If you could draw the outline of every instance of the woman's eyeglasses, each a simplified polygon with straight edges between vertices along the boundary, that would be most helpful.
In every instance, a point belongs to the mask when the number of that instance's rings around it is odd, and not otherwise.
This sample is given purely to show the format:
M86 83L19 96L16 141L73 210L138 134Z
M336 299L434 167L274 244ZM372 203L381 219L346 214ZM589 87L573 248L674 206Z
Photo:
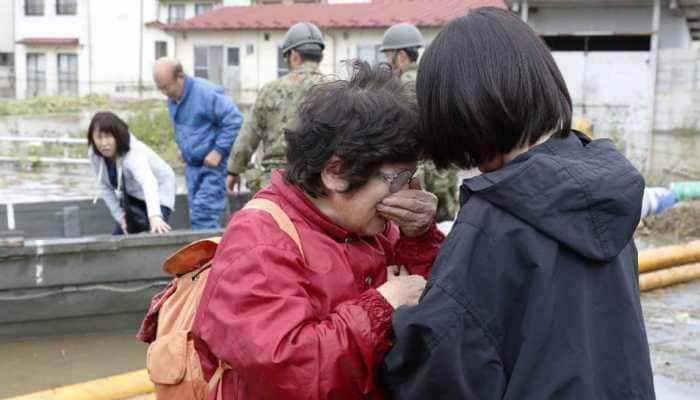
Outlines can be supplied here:
M416 173L416 168L412 169L406 169L394 174L385 173L380 170L377 170L376 174L383 179L389 184L389 191L393 194L401 190L404 186L408 184Z

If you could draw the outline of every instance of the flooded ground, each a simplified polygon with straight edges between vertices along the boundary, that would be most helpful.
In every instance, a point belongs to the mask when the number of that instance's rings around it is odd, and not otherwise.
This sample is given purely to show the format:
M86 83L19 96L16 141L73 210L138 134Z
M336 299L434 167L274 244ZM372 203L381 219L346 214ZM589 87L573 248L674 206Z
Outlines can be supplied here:
M89 165L67 166L48 166L37 169L15 168L11 169L5 168L0 163L0 203L15 203L45 201L64 200L93 197L100 193ZM186 186L183 174L176 173L176 193L186 193Z
M0 342L0 349L0 398L27 393L90 380L144 368L146 345L137 341L133 332L104 335L59 337L35 339L11 342ZM695 400L700 389L700 281L642 294L642 303L644 311L655 379L658 400Z
M0 343L0 372L0 398L28 393L86 381L145 368L145 357L146 345L137 341L133 332L103 335L57 337L32 339Z

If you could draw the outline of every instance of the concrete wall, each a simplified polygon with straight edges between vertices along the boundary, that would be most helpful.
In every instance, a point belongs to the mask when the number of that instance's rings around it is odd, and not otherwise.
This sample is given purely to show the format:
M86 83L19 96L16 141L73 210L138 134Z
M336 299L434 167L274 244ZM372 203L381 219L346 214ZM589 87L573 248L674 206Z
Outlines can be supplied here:
M21 203L13 204L12 210L14 216L15 230L23 232L24 239L68 238L95 235L111 234L116 224L103 201L93 202L91 198L83 200L57 201L51 201L36 203ZM177 195L175 205L175 210L170 218L169 223L174 230L190 230L186 195ZM242 207L250 197L248 193L243 193L230 200L228 205L222 212L220 224L224 227L231 214ZM0 204L0 232L11 228L8 225L8 208L6 204Z
M650 78L649 57L648 52L561 52L553 52L554 57L567 83L575 108L576 114L585 114L598 130L603 131L617 130L642 135L647 127L645 116L649 112L652 99L647 82Z
M695 49L664 50L660 54L657 82L657 98L655 118L655 131L671 131L675 130L692 131L700 131L700 53Z
M603 34L607 35L620 34L647 34L651 33L652 15L652 7L636 7L632 6L622 7L604 6L606 7L539 7L536 12L530 11L527 22L539 33L543 35L576 34ZM691 46L692 40L684 17L674 15L664 7L661 14L661 27L659 35L659 48L686 48Z
M73 333L120 329L130 326L132 331L136 331L152 296L172 279L161 270L162 260L186 244L202 238L219 235L220 231L203 231L177 232L162 236L146 235L123 237L99 236L74 240L52 240L27 242L24 246L15 248L0 248L0 266L5 276L0 282L0 338L16 338L41 335Z

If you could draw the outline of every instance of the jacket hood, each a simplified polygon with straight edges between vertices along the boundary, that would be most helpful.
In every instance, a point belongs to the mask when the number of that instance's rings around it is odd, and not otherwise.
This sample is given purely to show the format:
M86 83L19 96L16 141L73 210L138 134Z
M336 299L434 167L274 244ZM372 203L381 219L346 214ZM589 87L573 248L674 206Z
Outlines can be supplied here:
M520 155L499 170L465 180L461 189L463 205L469 196L476 195L520 219L584 257L602 262L609 261L617 256L632 238L640 218L644 180L631 163L617 150L612 142L606 139L592 141L581 134L576 133L563 138L556 136Z

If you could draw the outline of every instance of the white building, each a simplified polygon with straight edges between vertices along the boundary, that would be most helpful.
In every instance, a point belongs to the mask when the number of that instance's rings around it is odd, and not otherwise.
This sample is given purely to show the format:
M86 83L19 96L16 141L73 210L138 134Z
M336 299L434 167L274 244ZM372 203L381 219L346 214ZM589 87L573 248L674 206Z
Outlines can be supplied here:
M155 0L123 0L115 1L93 0L2 0L3 8L7 2L14 6L13 12L9 13L13 20L9 24L0 23L0 39L11 37L14 44L15 96L21 98L44 94L57 94L82 95L94 92L116 94L133 94L152 86L151 70L154 60L159 56L172 55L174 48L173 38L159 28L162 24L173 23L225 5L247 3L240 0L181 0L177 1ZM0 65L2 60L4 42L0 42ZM11 27L9 36L3 31ZM1 8L3 19L6 14Z
M207 77L228 87L238 100L251 101L263 84L285 72L286 67L277 52L287 27L303 19L315 22L325 31L328 44L322 69L329 73L337 72L342 60L356 57L373 60L378 57L377 46L385 29L393 23L408 21L418 23L429 42L447 19L464 12L470 7L489 4L505 4L500 0L458 0L430 1L404 0L42 0L3 0L0 5L0 96L3 76L15 85L4 88L18 99L47 94L84 95L90 93L105 93L129 96L153 95L152 66L155 59L165 55L181 58L188 72ZM235 24L226 22L230 18Z
M447 20L464 13L470 8L487 5L506 5L500 0L474 0L410 1L406 0L342 1L283 1L260 0L257 4L241 7L224 7L207 14L164 26L165 31L172 33L176 43L175 56L181 60L186 71L223 85L238 102L251 103L261 86L287 72L287 67L280 50L286 30L295 23L302 21L314 22L323 31L326 44L321 70L329 74L341 73L343 60L358 58L370 61L384 60L378 49L385 29L398 22L411 22L419 26L428 44Z
M13 9L14 5L14 1L1 1L0 4L0 98L14 97L14 37L13 22L14 14Z

